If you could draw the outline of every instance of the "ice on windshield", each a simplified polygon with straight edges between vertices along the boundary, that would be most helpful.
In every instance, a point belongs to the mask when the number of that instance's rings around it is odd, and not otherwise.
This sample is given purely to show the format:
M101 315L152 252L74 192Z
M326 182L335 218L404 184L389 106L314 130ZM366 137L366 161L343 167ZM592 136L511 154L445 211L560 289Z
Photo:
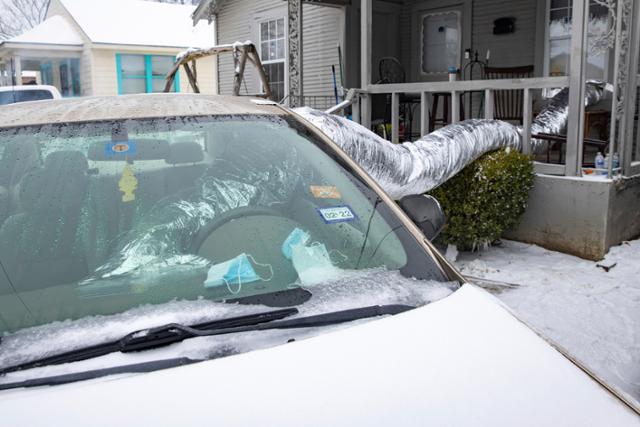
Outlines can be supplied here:
M0 333L5 333L0 348L0 369L32 359L121 338L134 331L175 322L187 325L281 307L297 307L302 315L390 302L414 305L431 301L449 292L444 272L389 205L309 129L289 117L267 117L255 115L126 120L17 128L10 131L0 130L0 191L7 203L0 200Z
M202 299L195 301L173 301L159 305L149 305L132 309L116 315L88 317L72 321L55 322L50 324L26 329L4 336L0 348L0 366L4 367L92 345L116 340L131 332L174 322L189 325L230 317L271 310L266 306L221 303ZM344 272L338 280L312 287L312 298L299 308L299 317L373 305L398 304L421 306L446 297L458 287L458 283L422 281L404 277L398 272L379 268L367 270ZM205 359L223 354L233 354L283 343L282 337L299 333L290 331L261 331L256 332L193 339L162 349L145 352L150 359L157 358L161 354L165 357L189 357L195 359ZM49 374L67 372L73 368L63 366L34 369L29 371L7 374L1 381L6 382L43 375L44 368ZM121 364L127 360L120 356L106 357L92 363L92 369L108 367L110 363ZM312 334L319 333L316 327Z

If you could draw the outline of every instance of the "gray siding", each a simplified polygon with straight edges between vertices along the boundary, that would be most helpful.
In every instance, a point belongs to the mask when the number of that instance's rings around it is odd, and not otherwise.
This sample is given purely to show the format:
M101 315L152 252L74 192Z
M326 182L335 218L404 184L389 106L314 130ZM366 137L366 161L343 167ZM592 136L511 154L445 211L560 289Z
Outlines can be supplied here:
M333 85L331 65L335 65L339 80L338 57L337 45L342 39L344 25L342 9L304 4L303 51L303 82L305 95L321 96L333 94ZM223 2L218 13L218 42L222 44L248 40L258 43L257 23L270 17L281 16L285 17L287 12L286 3L281 0L237 0ZM221 94L230 94L233 86L233 62L230 54L219 58L219 85ZM247 66L246 93L256 93L260 91L259 81L252 67ZM245 92L244 84L241 93Z
M537 0L472 0L471 35L470 42L462 45L462 51L469 47L473 51L478 50L480 56L483 60L488 48L491 52L490 64L494 66L517 66L534 64L536 52L536 43L537 39L536 28ZM429 7L441 2L437 0L406 0L401 14L400 21L401 42L400 59L406 68L410 69L412 50L412 6L419 4ZM516 29L514 33L503 35L493 35L493 21L501 17L516 17L515 25ZM463 60L463 65L467 62Z
M536 30L536 2L531 0L476 0L473 4L473 19L472 30L473 50L477 49L483 59L488 48L491 52L490 64L504 67L534 65ZM493 35L493 21L501 17L515 17L515 32L511 34Z
M228 0L221 4L218 16L218 44L226 44L241 41L251 40L257 43L252 34L252 25L265 11L281 8L285 15L287 7L283 7L283 2L278 0ZM232 93L234 71L233 62L231 55L222 55L219 59L218 73L220 94L226 95ZM252 67L248 66L246 77L246 93L259 93L259 85L257 77ZM240 92L245 93L245 85Z
M333 80L331 66L335 65L337 82L340 86L339 58L337 45L342 43L344 24L343 18L344 16L343 9L330 7L325 7L305 4L303 10L303 79L305 95L333 95Z

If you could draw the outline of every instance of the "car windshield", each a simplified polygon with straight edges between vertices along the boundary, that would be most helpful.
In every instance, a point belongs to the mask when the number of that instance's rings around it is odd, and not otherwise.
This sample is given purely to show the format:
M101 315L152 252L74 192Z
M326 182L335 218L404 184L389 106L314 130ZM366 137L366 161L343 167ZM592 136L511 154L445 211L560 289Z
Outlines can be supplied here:
M0 91L0 105L3 105L21 102L41 100L53 99L53 96L51 92L47 90L37 89L18 89L20 90Z
M230 309L209 311L212 317L257 311L255 307L317 307L333 300L340 303L323 309L342 309L370 304L405 303L416 306L434 299L433 289L443 289L448 278L388 206L311 131L289 116L238 115L234 116L179 117L45 125L0 129L0 331L5 333L0 351L10 347L11 334L49 324L60 330L91 320L91 326L106 325L118 314L121 326L90 335L91 340L114 338L138 328L176 321L188 324L203 320L205 303ZM150 316L155 307L171 307L172 316ZM135 323L135 319L145 317L148 323ZM39 340L52 334L35 333Z

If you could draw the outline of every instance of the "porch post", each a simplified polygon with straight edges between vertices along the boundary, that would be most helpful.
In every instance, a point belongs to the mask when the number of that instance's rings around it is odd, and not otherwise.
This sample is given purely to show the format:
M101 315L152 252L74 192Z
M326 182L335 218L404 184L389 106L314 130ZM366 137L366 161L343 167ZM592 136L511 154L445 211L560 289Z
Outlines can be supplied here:
M287 0L288 6L288 77L289 107L297 107L303 105L303 59L302 46L303 40L302 27L303 23L302 8L302 0Z
M588 20L588 0L572 0L573 11L571 36L569 90L569 108L567 134L565 176L578 176L581 170L584 133L583 125L585 105L584 100L585 91L587 42Z
M633 1L630 23L630 33L628 46L628 77L623 114L624 126L624 134L621 134L621 145L620 150L622 171L623 175L632 176L631 165L634 159L633 142L635 121L634 116L640 112L636 110L638 78L638 65L640 57L640 2Z
M420 135L421 137L429 133L430 123L430 119L429 102L430 94L426 92L421 92L421 107L420 126Z
M21 72L22 74L21 63L21 58L18 56L13 56L11 59L10 69L10 73L11 85L18 86L22 85Z
M399 107L400 93L392 93L391 98L391 141L395 144L399 143Z
M371 82L371 65L372 51L371 46L372 16L373 0L361 0L361 7L360 11L361 15L361 88L366 91ZM361 124L367 128L371 128L371 96L367 93L362 95L361 102Z

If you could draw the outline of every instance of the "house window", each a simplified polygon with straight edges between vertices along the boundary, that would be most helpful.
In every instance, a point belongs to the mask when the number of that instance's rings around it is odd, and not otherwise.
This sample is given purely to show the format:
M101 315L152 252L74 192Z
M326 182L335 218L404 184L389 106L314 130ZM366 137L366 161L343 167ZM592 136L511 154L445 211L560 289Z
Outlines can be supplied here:
M278 102L284 99L285 95L285 82L286 78L285 67L285 57L286 53L285 38L285 22L284 18L280 18L271 20L260 22L260 54L264 69L268 78L273 100Z
M148 55L122 54L116 54L116 58L118 85L118 94L153 93L163 92L165 84L165 80L166 76L173 66L175 58L172 56ZM179 92L179 78L176 74L175 82L171 90L173 92Z
M422 39L421 66L422 72L427 74L440 73L446 73L451 66L459 68L460 62L460 42L461 30L460 13L456 11L447 11L427 14L422 17Z
M79 59L75 58L69 58L61 61L59 68L61 85L60 90L61 94L65 97L80 96L80 74Z
M572 10L572 0L549 0L547 54L545 60L545 66L548 76L564 76L569 75ZM607 45L602 39L607 32L609 22L608 17L608 9L591 0L589 8L587 67L587 78L604 79L606 75L607 55Z

